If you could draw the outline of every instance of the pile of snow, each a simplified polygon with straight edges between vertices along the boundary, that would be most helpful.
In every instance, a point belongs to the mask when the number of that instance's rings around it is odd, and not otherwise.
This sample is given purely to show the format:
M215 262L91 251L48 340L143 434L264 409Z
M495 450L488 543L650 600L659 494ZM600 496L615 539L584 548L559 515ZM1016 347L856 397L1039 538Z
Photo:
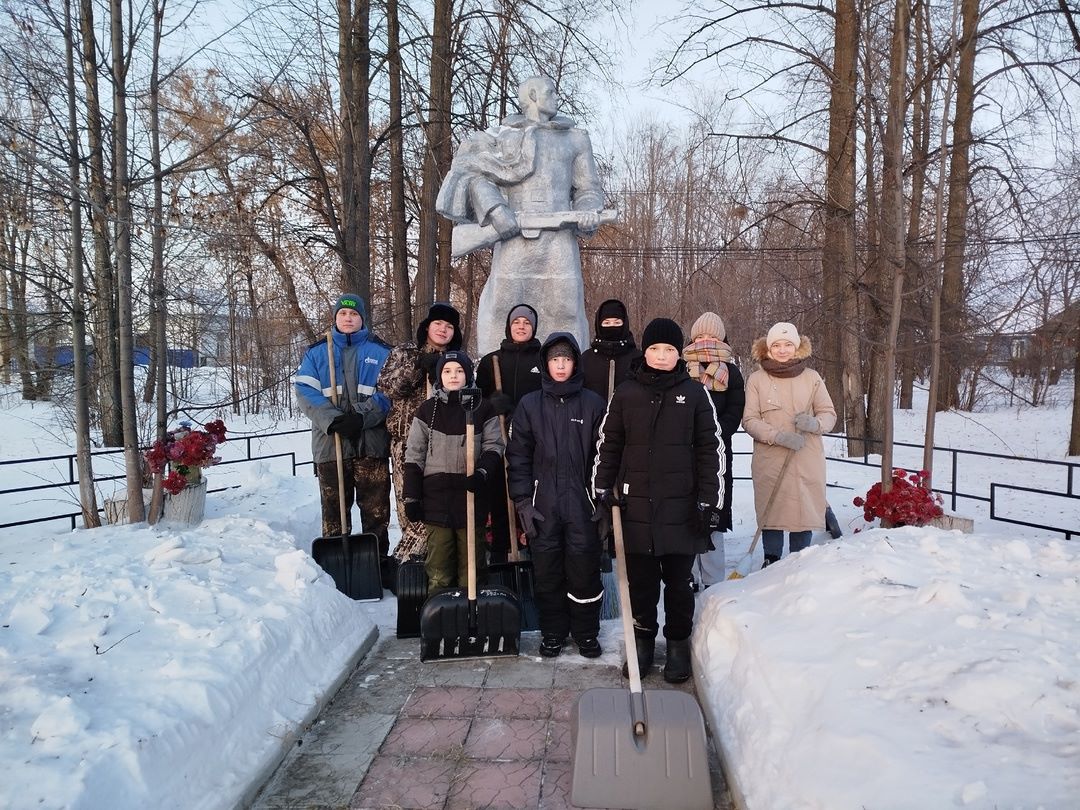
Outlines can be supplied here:
M712 727L720 740L733 789L753 810L802 808L1075 807L1080 793L1080 643L1080 548L1058 539L1015 539L908 528L872 531L809 549L742 580L730 580L710 588L701 600L693 645L697 683Z
M331 686L375 637L374 625L360 606L342 595L290 535L273 529L265 520L235 516L208 519L194 529L166 524L111 527L54 537L35 543L0 543L0 717L0 761L6 763L0 807L210 808L234 806L250 788L252 780L274 762L322 702Z

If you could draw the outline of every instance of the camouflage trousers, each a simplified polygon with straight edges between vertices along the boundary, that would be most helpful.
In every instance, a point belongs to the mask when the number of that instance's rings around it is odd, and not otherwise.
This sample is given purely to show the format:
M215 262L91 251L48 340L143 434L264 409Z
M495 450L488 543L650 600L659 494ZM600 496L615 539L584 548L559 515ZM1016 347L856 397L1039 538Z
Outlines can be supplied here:
M319 482L322 513L322 530L324 536L338 536L352 532L352 507L355 502L359 507L363 531L375 534L378 538L380 556L386 556L389 551L388 528L390 512L390 475L387 460L375 458L354 458L344 460L344 489L347 524L343 532L340 515L336 461L323 462L315 466Z
M394 552L396 558L403 562L409 560L411 554L425 555L427 545L427 533L423 523L410 520L405 516L404 499L404 470L406 441L392 438L391 447L391 455L393 463L393 483L396 500L398 522L401 529L401 536Z

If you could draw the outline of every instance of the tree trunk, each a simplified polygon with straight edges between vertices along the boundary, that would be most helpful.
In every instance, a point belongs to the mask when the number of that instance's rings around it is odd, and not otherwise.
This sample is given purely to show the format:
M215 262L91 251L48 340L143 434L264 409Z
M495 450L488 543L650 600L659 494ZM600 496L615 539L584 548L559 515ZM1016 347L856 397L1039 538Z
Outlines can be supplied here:
M69 217L71 232L70 272L72 280L72 339L76 457L79 485L79 498L84 528L95 528L101 525L96 501L90 437L88 359L86 348L83 259L83 233L80 182L79 135L74 60L74 34L71 17L71 0L65 0L64 9L65 66L68 101L68 160L70 190Z
M103 134L103 128L97 70L97 49L92 0L80 0L80 38L82 45L83 84L86 97L87 138L89 162L88 192L94 251L94 273L95 291L93 340L96 375L97 400L103 444L110 447L123 445L123 426L120 408L119 351L119 323L117 309L117 285L111 251Z
M979 17L979 0L961 0L962 24L957 71L956 102L953 123L953 144L949 174L949 191L943 264L941 301L942 337L941 377L936 406L939 411L959 407L960 385L964 359L963 344L967 342L964 294L964 274L970 170L971 131L974 105L974 67L976 52L976 39Z
M164 273L164 250L165 232L163 222L163 186L160 141L160 91L159 68L163 21L167 0L155 2L153 27L152 62L149 99L151 164L153 175L152 244L150 305L153 354L156 361L147 374L147 392L154 391L155 413L155 437L163 442L167 429L168 411L166 369L168 359L166 331L166 289ZM161 475L154 475L149 522L157 523L163 496Z
M910 23L910 0L897 0L890 51L889 74L888 116L882 148L882 228L881 233L883 260L880 265L886 280L891 282L891 295L888 327L882 354L880 397L878 404L882 411L882 447L881 478L883 492L891 490L893 449L893 394L896 376L896 349L901 313L905 263L904 220L903 151L906 110L907 49Z
M340 177L344 251L342 257L342 289L359 294L368 304L368 318L374 322L370 277L370 209L371 155L369 131L370 12L369 0L356 0L354 7L350 0L338 0L339 32L339 71L341 116Z
M434 11L428 105L425 128L425 147L423 159L420 204L420 223L418 263L416 286L416 316L418 321L435 299L439 266L439 216L434 209L445 167L439 164L449 146L450 35L453 5L451 0L434 0Z
M400 31L397 0L386 0L389 85L390 130L389 134L390 220L391 249L395 307L393 314L396 327L396 337L400 342L412 339L413 327L409 273L405 199L404 134L401 74Z
M913 38L913 61L912 70L914 89L912 96L912 116L911 195L906 240L905 270L910 292L903 311L898 339L899 408L907 409L913 408L914 384L917 372L916 357L916 345L922 310L920 305L924 280L923 251L921 247L928 159L931 130L931 112L934 86L928 73L926 45L931 39L929 4L916 0L913 11L916 32Z
M957 22L960 0L953 0L950 27L949 51L950 55L946 85L942 102L942 117L939 136L938 179L935 195L935 239L932 266L929 334L930 358L928 377L928 392L924 436L923 469L929 474L924 478L926 487L932 487L937 404L940 372L941 348L941 308L942 264L944 252L944 193L946 178L948 115L952 100L956 75L955 60L957 33Z
M835 12L834 59L831 87L823 249L822 258L824 306L840 316L826 319L824 379L828 391L839 394L845 390L844 333L854 329L856 323L844 320L844 287L855 274L855 135L858 17L854 0L837 0ZM846 396L836 396L840 424L847 428Z
M1070 436L1068 448L1068 456L1080 456L1080 313L1078 315L1073 332L1074 369L1074 385Z
M131 217L128 170L128 141L125 44L122 0L110 0L110 27L112 44L114 191L116 218L116 241L117 283L119 295L119 364L128 521L134 524L146 519L142 494L143 484L141 457L137 427L136 401L134 387L131 242L130 237Z

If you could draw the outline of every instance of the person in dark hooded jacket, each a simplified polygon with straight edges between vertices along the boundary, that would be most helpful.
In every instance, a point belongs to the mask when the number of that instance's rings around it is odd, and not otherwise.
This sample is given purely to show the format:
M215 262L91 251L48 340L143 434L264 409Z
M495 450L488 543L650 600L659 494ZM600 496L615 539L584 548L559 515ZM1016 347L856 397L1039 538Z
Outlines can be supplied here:
M397 515L402 534L393 554L399 561L407 561L412 554L423 554L426 543L426 530L421 522L410 520L405 513L403 496L404 484L403 474L408 436L417 407L429 397L436 363L442 352L460 350L462 343L459 312L446 302L436 302L430 307L427 315L417 328L415 343L409 341L394 347L390 352L379 376L378 387L391 401L391 409L385 421L390 435L394 488L397 500Z
M596 449L597 432L606 406L600 396L584 388L577 341L569 332L556 332L549 336L541 349L543 390L526 395L515 410L507 453L509 489L528 539L535 575L534 587L542 639L539 653L550 658L559 654L569 633L584 657L598 657L602 652L598 639L603 590L600 571L601 543L593 517L594 507L589 495L588 480Z
M505 337L499 349L484 356L477 365L476 384L507 426L517 405L525 395L541 388L540 342L535 336L538 323L536 309L526 304L516 304L507 315ZM491 540L490 554L492 562L506 562L510 546L510 525L505 476L497 475L492 478L488 499L490 512Z
M595 316L594 337L590 349L584 352L581 360L585 387L599 394L606 402L610 400L615 388L623 381L633 376L631 368L632 362L641 356L630 329L626 306L618 299L608 299L600 305Z
M652 667L658 624L657 606L663 582L667 655L664 679L677 684L690 676L690 639L695 608L691 574L696 555L705 551L716 513L723 499L725 457L723 440L712 400L701 384L689 376L680 354L684 339L680 327L669 319L653 319L643 333L643 358L635 365L635 377L617 388L600 429L599 448L593 476L594 492L605 507L621 506L637 658L643 675Z

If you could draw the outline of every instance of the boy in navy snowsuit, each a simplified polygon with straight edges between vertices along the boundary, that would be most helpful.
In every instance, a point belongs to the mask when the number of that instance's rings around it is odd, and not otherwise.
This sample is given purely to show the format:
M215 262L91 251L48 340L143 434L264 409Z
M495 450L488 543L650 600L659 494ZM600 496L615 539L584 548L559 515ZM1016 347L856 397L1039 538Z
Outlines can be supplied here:
M569 633L584 657L598 657L602 652L598 639L602 589L600 566L601 548L588 487L589 476L596 450L597 433L606 405L599 395L583 387L584 377L580 365L580 351L574 336L564 331L550 335L541 349L542 390L525 395L515 409L507 453L509 490L527 537L535 572L534 588L542 637L540 655L551 657L559 655Z

